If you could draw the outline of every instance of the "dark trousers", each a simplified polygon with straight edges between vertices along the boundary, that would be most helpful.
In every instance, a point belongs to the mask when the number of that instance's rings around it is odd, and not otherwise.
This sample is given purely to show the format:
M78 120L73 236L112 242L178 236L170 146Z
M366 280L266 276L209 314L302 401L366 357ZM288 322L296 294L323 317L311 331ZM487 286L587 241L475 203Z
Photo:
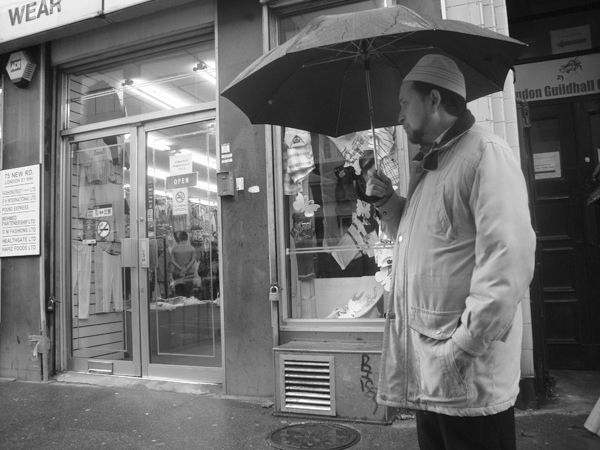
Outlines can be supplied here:
M466 417L459 417L423 411L416 411L417 429L419 445L421 450L516 450L516 435L515 430L514 407L503 412L488 416Z

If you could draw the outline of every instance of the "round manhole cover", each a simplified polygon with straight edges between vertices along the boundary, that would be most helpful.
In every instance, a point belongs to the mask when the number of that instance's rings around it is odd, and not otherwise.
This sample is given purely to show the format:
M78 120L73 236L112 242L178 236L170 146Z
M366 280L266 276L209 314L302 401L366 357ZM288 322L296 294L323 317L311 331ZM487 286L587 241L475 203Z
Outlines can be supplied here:
M319 423L307 423L301 424L291 425L275 431L267 439L270 445L278 449L285 450L305 449L318 450L331 450L346 449L354 445L360 441L360 436L359 432L349 427L337 424Z

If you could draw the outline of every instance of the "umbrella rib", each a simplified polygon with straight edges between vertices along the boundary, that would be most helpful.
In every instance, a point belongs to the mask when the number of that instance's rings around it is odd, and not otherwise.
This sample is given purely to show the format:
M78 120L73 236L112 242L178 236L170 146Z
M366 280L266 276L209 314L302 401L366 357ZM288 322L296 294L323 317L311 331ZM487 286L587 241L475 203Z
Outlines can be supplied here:
M347 65L345 70L344 71L344 75L341 83L340 84L340 92L338 106L338 110L336 122L336 135L338 134L340 126L340 119L342 108L343 90L348 70L348 65Z

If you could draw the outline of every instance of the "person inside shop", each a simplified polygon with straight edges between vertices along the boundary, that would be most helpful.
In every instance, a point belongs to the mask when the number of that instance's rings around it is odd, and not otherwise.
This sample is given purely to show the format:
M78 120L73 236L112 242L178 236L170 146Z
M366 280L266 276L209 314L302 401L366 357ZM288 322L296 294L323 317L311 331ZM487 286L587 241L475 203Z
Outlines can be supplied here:
M203 252L198 265L198 274L201 279L201 285L202 299L207 300L215 300L219 295L219 271L218 246L216 242L211 242L209 250Z
M175 294L179 296L184 296L188 297L192 295L194 276L194 271L196 260L196 250L189 242L189 238L186 231L180 231L177 244L173 248L171 254L171 258L173 281L175 288Z
M518 159L505 141L477 124L466 106L466 87L463 75L452 59L439 55L423 56L404 79L399 92L400 120L410 142L421 147L412 160L407 199L396 194L388 177L380 171L370 170L365 193L379 197L375 202L384 232L395 240L393 278L386 320L378 390L378 402L385 405L415 409L418 439L421 450L479 449L506 450L516 448L514 406L519 389L522 324L520 301L525 295L533 275L536 238L531 225L526 185Z

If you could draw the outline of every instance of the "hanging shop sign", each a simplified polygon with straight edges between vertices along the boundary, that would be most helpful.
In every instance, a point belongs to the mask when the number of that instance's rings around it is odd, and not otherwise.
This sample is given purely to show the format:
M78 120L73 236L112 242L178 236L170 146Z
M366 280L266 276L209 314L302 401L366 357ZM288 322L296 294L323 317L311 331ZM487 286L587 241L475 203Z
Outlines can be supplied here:
M600 92L600 59L597 54L573 57L516 66L515 94L517 99L532 101L553 99L594 94Z
M170 175L172 176L188 174L192 172L193 163L192 159L192 155L188 153L173 154L169 158Z
M166 177L166 188L171 189L187 187L195 187L198 183L198 172L189 173L173 176Z
M0 210L0 257L40 255L40 165L33 165L13 169L9 169L0 171L0 197L1 201Z
M98 16L102 11L102 0L38 0L34 1L28 0L15 1L11 0L0 0L0 43L5 42L46 31Z

